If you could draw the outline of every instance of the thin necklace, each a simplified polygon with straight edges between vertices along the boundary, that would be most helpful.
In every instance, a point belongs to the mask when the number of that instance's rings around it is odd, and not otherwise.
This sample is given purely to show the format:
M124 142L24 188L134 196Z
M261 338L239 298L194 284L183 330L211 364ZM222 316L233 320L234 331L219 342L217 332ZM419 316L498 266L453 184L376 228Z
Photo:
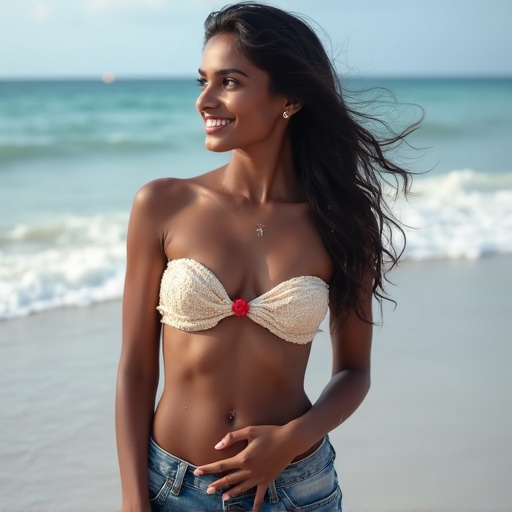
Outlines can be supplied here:
M231 188L224 179L220 181L221 188L225 190L234 198L238 207L242 206L234 194ZM258 237L263 237L264 235L266 226L261 223L257 223L255 230ZM232 210L228 210L223 204L223 206L228 212L234 218L238 219L238 216L234 214Z

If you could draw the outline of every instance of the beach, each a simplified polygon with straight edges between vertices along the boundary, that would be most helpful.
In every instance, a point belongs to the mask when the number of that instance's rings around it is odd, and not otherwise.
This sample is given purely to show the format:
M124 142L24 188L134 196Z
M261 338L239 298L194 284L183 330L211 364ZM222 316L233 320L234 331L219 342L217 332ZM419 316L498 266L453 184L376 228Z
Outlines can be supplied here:
M115 444L114 415L115 380L121 345L121 302L126 260L126 230L131 202L140 185L159 177L187 178L222 165L230 156L204 150L204 127L193 105L198 93L194 77L179 79L117 80L109 85L97 80L0 81L0 512L119 512L120 490ZM394 92L399 103L391 109L401 119L416 119L419 104L427 117L399 156L412 170L424 173L415 177L412 197L390 204L394 212L407 226L407 248L387 290L399 305L385 304L383 327L375 327L371 391L357 412L330 435L335 450L345 512L503 512L511 510L510 462L512 451L508 437L512 424L508 394L512 386L509 364L512 354L507 321L511 311L512 265L512 120L512 79L348 79L350 91L384 87ZM330 378L330 345L325 321L314 342L305 388L313 401Z
M508 399L512 378L508 367L512 354L508 324L512 278L512 257L496 256L473 260L406 261L391 275L395 285L388 288L398 306L385 305L383 327L375 327L371 391L357 412L330 435L337 454L336 466L344 497L344 512L504 512L511 509L510 475L512 415ZM0 322L0 512L39 512L43 511L108 512L120 511L120 493L114 435L114 401L116 370L121 344L121 303L116 300L88 307L58 309ZM326 322L314 342L306 383L308 394L315 400L330 376L330 350Z

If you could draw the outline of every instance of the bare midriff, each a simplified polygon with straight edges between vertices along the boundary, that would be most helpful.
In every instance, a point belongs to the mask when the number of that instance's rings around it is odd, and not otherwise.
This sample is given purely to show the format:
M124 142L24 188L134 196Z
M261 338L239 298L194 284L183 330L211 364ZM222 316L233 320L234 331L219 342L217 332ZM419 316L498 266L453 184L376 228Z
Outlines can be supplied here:
M304 375L312 343L300 345L284 341L247 318L230 317L223 320L215 327L206 331L190 332L181 331L167 325L163 326L164 389L158 404L153 423L153 438L166 451L197 466L228 458L240 452L247 444L243 441L223 450L215 450L214 446L229 432L249 426L262 425L283 425L305 413L312 406L304 390ZM297 455L298 460L311 451L313 447L305 453Z

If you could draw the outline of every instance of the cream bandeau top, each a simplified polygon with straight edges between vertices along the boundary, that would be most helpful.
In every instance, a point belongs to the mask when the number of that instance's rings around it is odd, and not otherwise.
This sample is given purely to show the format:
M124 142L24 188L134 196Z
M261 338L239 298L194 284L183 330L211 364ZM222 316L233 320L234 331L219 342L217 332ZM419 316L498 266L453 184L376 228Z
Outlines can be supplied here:
M305 344L313 340L321 322L325 318L328 307L328 285L321 278L314 276L301 276L292 278L279 284L267 292L249 302L241 298L231 300L224 287L214 273L202 264L193 259L183 258L169 261L161 279L159 311L162 316L161 322L184 331L199 331L212 328L221 320L230 316L246 316L286 341L301 344Z

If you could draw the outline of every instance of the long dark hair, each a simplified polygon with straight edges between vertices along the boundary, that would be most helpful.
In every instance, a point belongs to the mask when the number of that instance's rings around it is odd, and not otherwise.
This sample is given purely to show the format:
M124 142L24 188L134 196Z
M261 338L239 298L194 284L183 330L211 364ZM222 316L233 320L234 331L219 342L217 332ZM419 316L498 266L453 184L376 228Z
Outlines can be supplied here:
M335 313L354 309L359 317L366 320L362 307L365 277L369 274L373 277L372 294L381 302L385 298L384 283L386 272L397 263L405 244L405 236L399 223L390 211L383 197L383 181L392 182L397 192L409 192L411 173L390 161L385 154L385 149L394 146L405 138L417 125L412 126L397 134L389 129L387 138L378 137L369 130L368 123L376 120L369 113L349 108L345 102L338 76L320 40L306 21L272 6L256 3L243 2L228 6L209 15L205 22L205 42L215 35L226 33L233 34L236 48L256 66L269 74L271 92L284 95L304 105L289 121L294 164L310 205L311 214L334 264L334 274L330 284L332 303ZM393 230L400 232L403 243L399 251L392 243Z

